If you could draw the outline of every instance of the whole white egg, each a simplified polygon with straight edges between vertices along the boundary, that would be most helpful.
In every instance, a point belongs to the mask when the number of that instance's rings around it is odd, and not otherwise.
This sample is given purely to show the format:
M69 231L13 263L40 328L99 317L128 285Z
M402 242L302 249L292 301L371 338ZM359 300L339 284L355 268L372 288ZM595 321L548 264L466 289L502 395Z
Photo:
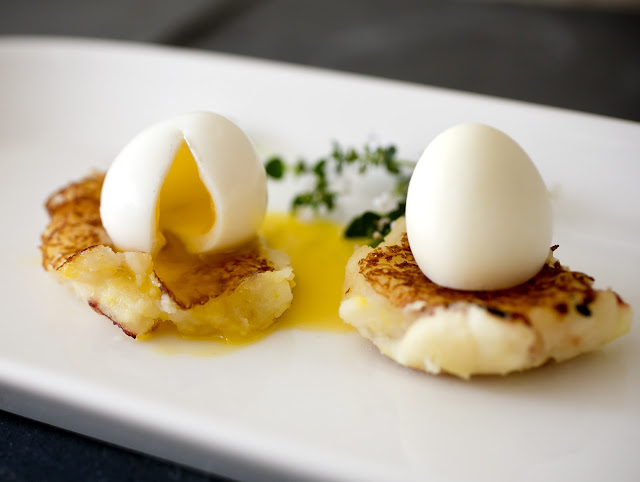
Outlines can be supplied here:
M255 236L264 218L267 202L266 173L251 141L241 129L227 118L211 112L196 112L179 116L156 124L142 131L127 144L113 162L106 175L101 194L100 212L103 225L117 248L127 251L157 252L165 242L165 233L170 231L182 241L188 251L196 253L229 249L246 241Z
M547 189L539 173L530 158L516 142L503 132L484 124L466 123L451 127L440 134L429 144L417 164L409 185L406 207L407 235L412 252L419 267L428 278L441 286L462 290L494 290L512 287L530 279L542 268L548 255L552 236L552 211Z

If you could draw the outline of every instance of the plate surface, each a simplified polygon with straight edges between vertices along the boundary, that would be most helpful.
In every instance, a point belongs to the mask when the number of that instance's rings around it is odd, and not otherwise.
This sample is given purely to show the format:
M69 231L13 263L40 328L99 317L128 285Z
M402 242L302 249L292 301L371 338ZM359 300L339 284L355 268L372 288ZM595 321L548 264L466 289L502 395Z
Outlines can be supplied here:
M555 236L560 260L594 276L599 287L613 286L636 310L640 309L640 159L640 124L434 88L202 52L97 41L9 38L0 40L0 297L3 307L0 343L0 408L198 468L242 479L395 480L635 480L640 472L640 338L637 315L630 334L595 353L571 361L512 376L478 378L468 382L416 373L390 362L354 333L338 334L283 330L247 348L216 357L164 353L128 338L72 296L41 270L37 245L47 219L42 204L48 193L95 168L104 169L128 139L148 124L187 110L214 110L234 118L262 148L292 157L324 155L332 139L357 146L373 138L396 143L403 157L416 159L429 141L444 128L461 121L484 121L509 133L531 155L555 196ZM271 206L284 207L286 194L273 185Z

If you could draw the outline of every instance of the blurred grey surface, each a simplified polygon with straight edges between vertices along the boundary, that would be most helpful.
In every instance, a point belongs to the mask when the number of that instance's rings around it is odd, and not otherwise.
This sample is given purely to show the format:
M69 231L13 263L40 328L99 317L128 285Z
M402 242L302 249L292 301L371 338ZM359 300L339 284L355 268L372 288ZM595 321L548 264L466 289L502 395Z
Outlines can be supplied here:
M276 0L261 3L225 24L193 41L192 46L387 77L546 104L640 121L640 15L594 10L577 11L471 3L424 1L371 2L363 0L344 2L298 2L294 0Z
M58 35L98 37L148 42L165 42L182 29L187 28L201 18L216 18L227 10L243 3L223 0L188 0L174 1L134 0L130 1L122 0L103 1L89 0L0 0L0 34L12 34Z
M35 0L1 0L0 33L101 37L184 46L287 61L487 94L640 121L640 0L519 0L515 2L419 0L378 1L244 0L127 1Z
M0 0L0 35L54 35L95 37L183 46L293 62L488 94L640 121L640 2L636 0L519 0L515 2L408 0L301 1L289 0L85 0ZM0 411L0 480L217 480L221 479L123 450Z

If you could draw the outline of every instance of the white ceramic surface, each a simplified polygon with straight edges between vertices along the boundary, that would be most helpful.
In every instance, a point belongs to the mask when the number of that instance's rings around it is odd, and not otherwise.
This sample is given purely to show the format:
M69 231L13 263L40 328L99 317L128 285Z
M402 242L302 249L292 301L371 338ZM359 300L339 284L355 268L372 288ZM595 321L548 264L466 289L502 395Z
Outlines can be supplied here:
M447 377L432 377L396 366L357 336L284 330L248 348L218 357L164 354L150 345L129 339L47 276L41 268L37 246L46 218L42 203L50 192L94 168L105 168L125 142L146 125L181 112L205 109L227 114L247 130L261 148L290 156L324 154L333 139L356 146L372 138L396 142L403 157L416 159L431 138L444 128L464 120L492 123L516 139L532 157L555 196L557 254L566 264L594 275L599 286L612 286L640 311L640 124L410 84L202 52L109 42L54 39L4 38L0 43L0 298L3 307L0 334L0 408L202 469L244 479L393 480L523 480L640 480L640 335L637 315L630 334L597 352L569 362L503 378L487 377L466 382ZM285 191L275 187L271 206L284 207Z

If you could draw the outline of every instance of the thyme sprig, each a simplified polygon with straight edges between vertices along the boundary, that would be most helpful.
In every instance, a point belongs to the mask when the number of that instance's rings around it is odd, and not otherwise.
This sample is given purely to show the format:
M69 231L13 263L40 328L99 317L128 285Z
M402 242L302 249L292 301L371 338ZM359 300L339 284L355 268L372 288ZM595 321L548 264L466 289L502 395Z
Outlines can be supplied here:
M371 211L367 211L351 220L345 231L345 238L359 238L363 237L368 239L368 244L373 247L377 246L391 230L392 222L405 214L405 202L400 202L395 209L389 212L382 214Z
M365 174L369 169L376 168L383 169L395 179L394 194L398 200L396 207L388 212L381 213L373 211L367 211L351 220L345 231L345 238L368 238L371 245L376 246L390 230L393 221L404 214L407 188L410 176L414 163L397 158L397 150L394 145L375 147L366 144L360 151L353 148L343 148L339 143L334 142L330 153L318 159L313 163L307 163L303 158L292 164L288 164L279 156L272 156L264 164L268 176L274 179L281 179L288 174L296 176L311 175L314 186L295 195L291 203L291 210L296 211L302 208L309 209L315 214L334 211L342 192L331 185L331 181L344 175L347 166L352 166L358 174Z

